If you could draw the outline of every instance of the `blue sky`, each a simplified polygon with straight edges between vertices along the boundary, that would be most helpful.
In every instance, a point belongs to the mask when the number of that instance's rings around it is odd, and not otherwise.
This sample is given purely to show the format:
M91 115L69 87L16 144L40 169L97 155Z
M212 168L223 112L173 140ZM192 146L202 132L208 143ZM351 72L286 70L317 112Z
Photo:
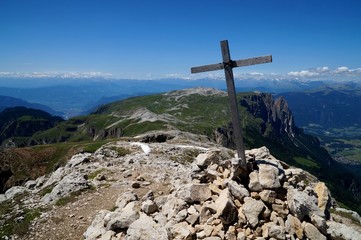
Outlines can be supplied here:
M231 55L234 60L262 55L273 54L273 63L242 68L235 70L235 76L260 77L272 76L293 78L328 78L361 79L361 1L355 0L346 1L292 0L231 0L227 1L175 0L130 1L98 0L0 0L0 76L21 75L34 76L47 76L59 74L72 76L81 75L96 75L117 78L135 78L139 79L160 78L172 76L187 77L222 76L222 71L202 75L190 76L190 67L221 62L221 56L219 44L221 40L228 39L231 51Z

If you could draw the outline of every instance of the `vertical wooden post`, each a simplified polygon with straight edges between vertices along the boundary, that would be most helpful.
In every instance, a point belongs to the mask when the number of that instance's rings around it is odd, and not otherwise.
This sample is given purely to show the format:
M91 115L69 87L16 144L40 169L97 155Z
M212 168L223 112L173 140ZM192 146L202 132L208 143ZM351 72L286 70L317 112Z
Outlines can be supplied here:
M243 137L241 125L237 99L234 81L233 72L233 62L231 59L229 49L228 42L229 41L225 40L220 42L221 46L224 69L227 87L228 96L231 109L232 120L234 139L236 146L237 153L240 160L240 164L243 169L246 169L246 161Z

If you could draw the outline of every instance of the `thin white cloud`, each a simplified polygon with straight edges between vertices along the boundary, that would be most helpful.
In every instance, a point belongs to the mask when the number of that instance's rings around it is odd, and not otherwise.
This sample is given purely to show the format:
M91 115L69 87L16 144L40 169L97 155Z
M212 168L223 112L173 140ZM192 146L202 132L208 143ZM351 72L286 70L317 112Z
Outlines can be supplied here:
M302 70L304 71L293 71L288 73L288 76L295 77L312 77L317 76L320 74L317 72L315 72L307 70Z
M320 67L307 70L297 71L292 71L287 74L289 77L300 78L306 78L318 80L326 79L330 80L331 79L342 80L340 79L347 80L361 80L361 68L351 69L345 66L338 67L333 69L330 68L325 66L326 67Z
M113 75L109 73L95 72L69 72L65 73L53 72L34 72L28 73L8 72L0 72L0 77L4 77L25 78L98 78L109 78L113 77Z
M344 66L340 67L339 67L334 71L336 74L340 73L344 73L349 71L349 68Z

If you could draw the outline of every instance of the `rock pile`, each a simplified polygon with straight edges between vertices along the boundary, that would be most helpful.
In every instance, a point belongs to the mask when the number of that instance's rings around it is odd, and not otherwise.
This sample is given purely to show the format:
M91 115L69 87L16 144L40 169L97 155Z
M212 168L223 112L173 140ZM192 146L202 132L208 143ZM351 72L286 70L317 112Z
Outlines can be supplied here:
M116 211L101 210L96 216L92 223L84 234L86 239L171 239L204 239L208 240L225 239L351 239L357 239L360 235L356 231L342 224L332 221L329 210L331 206L331 196L325 184L317 181L314 177L301 169L293 168L273 157L266 148L262 148L246 151L249 173L236 174L234 166L235 159L222 160L215 150L200 154L191 165L192 170L191 179L187 184L174 187L170 194L156 197L152 190L141 198L132 192L127 192L121 195L116 204Z

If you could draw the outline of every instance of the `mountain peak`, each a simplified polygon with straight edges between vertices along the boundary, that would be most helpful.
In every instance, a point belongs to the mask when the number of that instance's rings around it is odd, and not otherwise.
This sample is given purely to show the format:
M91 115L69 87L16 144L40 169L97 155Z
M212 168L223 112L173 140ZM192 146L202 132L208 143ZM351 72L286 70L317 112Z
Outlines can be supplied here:
M224 91L223 91L213 88L196 87L194 88L190 88L182 90L171 91L165 94L166 96L175 97L176 99L194 94L198 94L204 96L215 96L213 95L221 96L225 96L228 94Z

